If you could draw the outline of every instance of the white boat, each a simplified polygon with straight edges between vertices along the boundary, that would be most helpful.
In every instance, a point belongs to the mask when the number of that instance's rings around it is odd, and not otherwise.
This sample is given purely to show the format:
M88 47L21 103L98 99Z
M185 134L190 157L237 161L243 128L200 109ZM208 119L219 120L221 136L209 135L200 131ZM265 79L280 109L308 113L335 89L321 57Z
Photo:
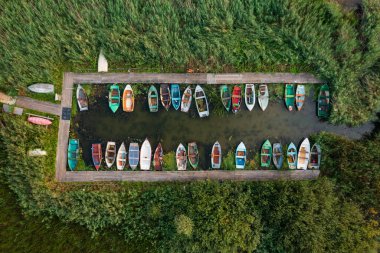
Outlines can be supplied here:
M140 169L143 170L150 170L151 161L152 151L151 145L147 139L146 138L141 147L140 156Z
M43 156L47 155L47 152L44 150L39 149L35 149L33 150L29 150L28 152L28 156L32 156L30 157L37 156Z
M305 89L304 85L297 85L296 92L296 106L298 111L300 111L302 108L304 104L305 98Z
M28 86L28 88L29 90L36 93L54 93L54 86L53 84L43 83L38 83Z
M88 99L85 91L81 85L79 83L76 91L76 95L78 106L80 111L83 111L88 110Z
M255 85L253 84L246 84L245 89L245 103L247 107L247 108L251 112L254 107L256 98L255 91Z
M301 145L298 152L297 167L297 169L301 169L306 170L308 166L310 151L310 143L308 139L309 138L305 138L301 144Z
M104 55L103 52L103 50L101 50L98 58L98 72L108 72L108 64L107 60Z
M209 109L208 105L207 98L204 91L200 85L197 85L195 91L195 101L198 112L200 117L205 117L209 116Z
M220 169L221 165L222 157L222 153L221 146L218 141L216 142L215 142L212 148L211 155L211 165L212 169Z
M177 167L179 171L185 171L187 166L187 159L186 150L183 144L181 142L178 147L176 151L176 159Z
M192 99L192 91L190 86L188 86L185 90L182 97L181 104L181 111L184 112L188 112L190 108Z
M105 158L106 164L108 168L111 168L115 161L116 155L116 143L114 142L107 142Z
M269 94L267 85L259 85L258 94L258 101L260 106L263 111L267 108L269 101Z
M116 161L117 165L117 169L119 170L123 170L126 164L126 156L127 154L124 142L122 142L121 146L119 148L117 155Z
M246 158L246 148L243 142L241 142L238 146L236 150L235 159L236 165L236 169L243 169L245 168Z
M318 144L314 144L311 149L310 154L308 168L311 169L319 169L321 161L321 148Z

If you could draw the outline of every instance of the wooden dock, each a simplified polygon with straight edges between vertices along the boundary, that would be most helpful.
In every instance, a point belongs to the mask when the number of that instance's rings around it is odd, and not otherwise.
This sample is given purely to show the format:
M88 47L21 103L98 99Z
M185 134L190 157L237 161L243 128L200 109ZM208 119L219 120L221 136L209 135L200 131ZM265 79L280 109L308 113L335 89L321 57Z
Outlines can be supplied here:
M43 101L36 100L28 97L26 97L20 96L16 98L15 105L20 107L29 109L50 114L60 116L61 114L61 105Z

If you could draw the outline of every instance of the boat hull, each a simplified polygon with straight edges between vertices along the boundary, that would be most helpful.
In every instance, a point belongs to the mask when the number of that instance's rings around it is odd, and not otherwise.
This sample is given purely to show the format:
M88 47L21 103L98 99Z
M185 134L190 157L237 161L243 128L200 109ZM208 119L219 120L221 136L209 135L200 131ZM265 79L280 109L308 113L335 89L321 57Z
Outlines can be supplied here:
M150 142L149 142L146 138L141 147L140 156L140 170L144 170L145 171L150 170L151 160L152 150Z
M220 169L221 165L222 155L221 144L220 146L219 142L215 142L212 148L211 157L211 165L212 169Z
M310 143L308 139L309 138L305 138L303 142L301 144L298 152L297 163L297 169L301 169L306 170L308 166L309 161L310 149Z
M235 153L235 159L236 169L243 169L245 168L246 158L246 148L243 142L241 142L238 146Z
M186 150L182 143L181 145L180 143L176 151L176 157L177 169L180 171L185 171L187 166L187 161Z
M258 101L260 106L263 111L265 111L269 103L269 95L268 86L266 85L259 85L258 94Z
M195 101L198 113L201 118L210 116L209 115L209 110L208 103L206 95L204 91L200 85L197 85L195 91Z
M285 104L286 106L289 111L293 111L295 100L295 95L294 88L292 84L286 84L285 89L285 98L284 96Z
M188 86L185 90L182 97L181 104L181 111L184 112L188 112L191 106L192 98L192 91L190 86Z
M248 110L250 111L254 108L255 102L255 85L253 84L246 84L245 89L245 103Z
M266 140L263 144L261 150L260 159L260 163L261 167L265 167L266 168L270 167L272 155L272 146L269 140Z

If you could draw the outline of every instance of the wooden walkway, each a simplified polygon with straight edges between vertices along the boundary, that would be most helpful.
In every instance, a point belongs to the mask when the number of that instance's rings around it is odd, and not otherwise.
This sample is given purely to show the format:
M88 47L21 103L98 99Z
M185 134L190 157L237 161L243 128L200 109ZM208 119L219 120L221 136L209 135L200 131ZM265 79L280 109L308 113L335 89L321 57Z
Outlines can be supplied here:
M36 100L28 97L19 96L16 99L15 105L20 107L25 108L50 114L60 116L61 114L61 105L43 101Z

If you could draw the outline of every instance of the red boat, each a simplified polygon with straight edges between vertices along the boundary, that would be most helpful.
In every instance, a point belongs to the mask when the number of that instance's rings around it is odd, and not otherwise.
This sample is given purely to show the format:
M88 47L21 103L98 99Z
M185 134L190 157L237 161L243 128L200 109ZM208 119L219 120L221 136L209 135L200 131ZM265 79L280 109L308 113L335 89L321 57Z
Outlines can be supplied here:
M47 126L52 124L52 121L49 120L44 118L36 117L32 116L32 117L27 118L28 122L38 125L40 125Z
M159 143L155 151L154 156L153 162L154 168L156 171L160 171L162 170L163 160L163 150L161 144L162 143Z
M102 151L101 144L97 143L98 144L92 144L92 149L91 147L92 153L92 158L94 165L97 171L98 170L99 170L101 164L102 158Z
M238 86L234 86L232 94L232 111L233 113L237 113L240 109L241 103L241 88Z

